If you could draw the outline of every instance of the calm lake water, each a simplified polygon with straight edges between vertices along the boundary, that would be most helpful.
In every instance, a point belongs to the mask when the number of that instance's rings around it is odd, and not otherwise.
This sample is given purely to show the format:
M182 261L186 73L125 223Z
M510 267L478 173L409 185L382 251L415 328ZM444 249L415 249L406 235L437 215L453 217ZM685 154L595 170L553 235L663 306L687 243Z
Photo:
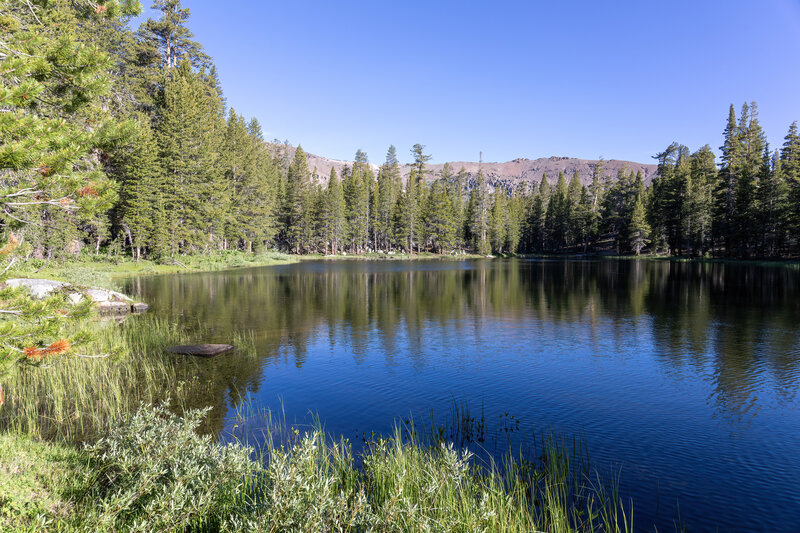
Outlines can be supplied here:
M152 313L190 326L201 323L211 328L211 335L197 341L229 342L232 330L250 332L256 337L258 360L235 354L214 360L214 392L201 401L217 407L218 431L231 430L234 405L246 397L256 406L285 412L289 422L310 423L317 414L329 432L354 439L366 432L389 432L395 421L410 417L449 416L453 403L468 402L473 416L484 416L488 449L507 438L514 444L549 430L583 439L593 464L602 473L619 473L621 495L634 498L635 523L644 531L655 523L661 531L671 531L678 515L688 531L800 531L800 270L794 267L652 261L572 260L382 261L318 261L216 273L150 277L131 280L127 289L151 305Z

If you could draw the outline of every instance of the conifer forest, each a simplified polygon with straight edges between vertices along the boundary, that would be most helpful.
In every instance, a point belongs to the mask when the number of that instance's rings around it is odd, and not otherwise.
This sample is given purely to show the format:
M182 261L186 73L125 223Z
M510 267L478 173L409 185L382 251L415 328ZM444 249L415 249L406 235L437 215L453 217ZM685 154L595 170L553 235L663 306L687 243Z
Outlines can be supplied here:
M496 254L668 254L693 257L780 258L800 255L800 135L795 121L790 123L782 147L768 146L755 102L732 108L720 127L723 134L718 159L710 144L694 149L674 141L656 156L659 171L651 183L625 169L608 176L601 161L594 165L591 183L583 185L576 175L550 175L516 186L490 186L481 171L475 178L448 164L435 179L425 165L432 158L422 143L410 147L411 172L403 178L398 150L392 145L376 167L360 149L342 172L321 176L308 165L303 148L265 139L258 119L240 115L226 100L212 59L192 36L188 11L179 0L156 0L160 18L146 20L134 31L126 22L136 10L132 3L46 2L47 9L30 10L25 2L8 2L0 21L4 42L0 163L2 170L2 218L5 231L23 242L29 256L48 259L68 256L85 247L105 253L160 260L218 250L281 250L297 254L358 254L371 251ZM28 52L44 49L48 54L34 58Z

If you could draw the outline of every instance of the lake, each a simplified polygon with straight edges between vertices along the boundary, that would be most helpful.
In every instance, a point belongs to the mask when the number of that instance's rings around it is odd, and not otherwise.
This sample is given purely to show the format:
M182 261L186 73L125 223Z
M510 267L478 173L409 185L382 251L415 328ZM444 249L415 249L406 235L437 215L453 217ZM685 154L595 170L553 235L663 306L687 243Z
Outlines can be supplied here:
M151 305L151 313L188 326L203 324L211 333L198 341L227 342L235 330L253 334L259 354L257 362L231 355L217 369L215 396L202 401L221 410L217 432L231 431L236 403L246 398L253 407L282 411L290 423L310 424L317 415L329 433L356 439L373 431L388 433L396 421L409 418L446 420L455 405L469 405L470 415L485 422L485 447L490 453L549 431L582 439L594 467L605 476L618 474L621 496L633 499L635 523L645 531L654 523L660 531L671 531L678 515L688 531L796 531L800 530L800 270L795 266L635 260L500 260L320 261L213 273L144 277L129 280L126 290Z

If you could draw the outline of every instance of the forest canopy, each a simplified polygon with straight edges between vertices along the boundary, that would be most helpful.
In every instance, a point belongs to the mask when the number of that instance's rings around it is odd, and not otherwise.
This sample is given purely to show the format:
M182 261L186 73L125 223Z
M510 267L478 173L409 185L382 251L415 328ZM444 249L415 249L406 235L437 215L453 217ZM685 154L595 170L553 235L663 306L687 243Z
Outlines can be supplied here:
M410 148L411 173L404 179L396 148L390 145L380 166L370 165L367 154L357 150L353 163L325 177L309 166L303 148L265 139L258 119L241 116L226 101L213 61L189 30L190 12L179 0L155 0L156 15L134 29L128 24L141 7L135 2L9 1L5 3L0 23L3 44L0 128L3 141L0 151L3 196L1 218L6 239L16 239L25 258L56 259L78 254L81 250L159 260L212 251L281 249L293 253L361 253L373 251L498 254L565 253L639 254L649 252L688 256L795 257L800 253L800 145L796 121L791 124L782 147L771 149L759 123L757 103L745 103L738 114L732 104L724 128L719 160L709 144L694 150L675 142L656 155L659 171L650 184L640 174L622 170L608 176L601 161L594 165L591 183L582 184L577 175L546 175L537 182L490 187L482 172L470 180L464 170L447 165L435 178L425 165L432 157L420 143Z

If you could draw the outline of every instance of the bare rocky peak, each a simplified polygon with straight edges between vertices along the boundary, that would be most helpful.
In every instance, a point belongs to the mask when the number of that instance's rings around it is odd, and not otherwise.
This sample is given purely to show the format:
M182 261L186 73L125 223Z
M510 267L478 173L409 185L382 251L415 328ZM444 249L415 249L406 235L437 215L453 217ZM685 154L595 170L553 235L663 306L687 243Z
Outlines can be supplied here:
M593 171L599 160L588 160L566 157L553 156L548 158L531 159L521 158L502 163L492 162L449 162L454 175L462 168L467 172L467 185L474 185L479 169L482 170L490 189L500 185L511 186L539 183L545 173L551 185L555 183L561 171L569 181L575 171L584 185L591 183ZM619 170L623 169L627 172L642 172L646 184L650 183L656 174L657 165L610 159L603 161L604 175L611 179L615 178ZM320 182L326 182L333 166L341 177L344 166L352 166L352 162L331 159L313 154L306 153L310 172L316 170ZM444 164L428 164L426 179L431 182L440 176ZM411 171L411 164L401 165L402 175L407 178ZM283 145L289 157L293 157L295 148ZM377 176L378 165L370 164Z

